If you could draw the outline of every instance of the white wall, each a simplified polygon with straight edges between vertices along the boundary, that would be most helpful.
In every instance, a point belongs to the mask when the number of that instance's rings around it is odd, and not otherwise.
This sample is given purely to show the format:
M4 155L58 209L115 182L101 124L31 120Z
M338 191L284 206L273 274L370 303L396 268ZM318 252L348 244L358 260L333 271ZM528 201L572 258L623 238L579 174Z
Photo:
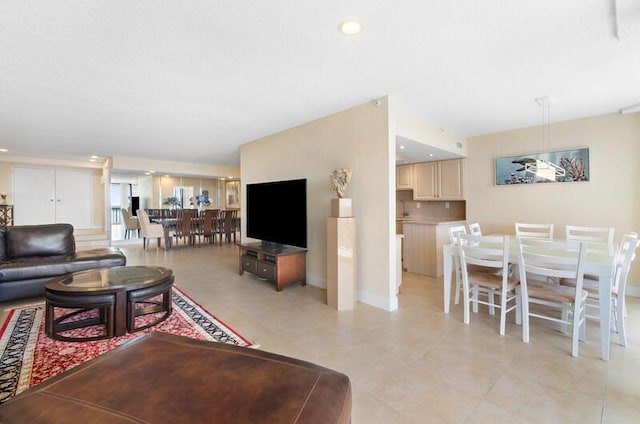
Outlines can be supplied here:
M337 196L330 188L329 175L334 169L344 167L352 168L353 176L345 195L353 199L353 213L357 221L357 300L388 310L397 309L397 298L391 286L395 287L395 275L391 260L395 255L395 243L392 247L391 238L395 228L393 220L395 188L394 154L390 141L391 125L389 118L389 102L386 98L378 108L372 103L367 103L241 146L241 173L243 204L245 200L246 184L251 183L302 178L307 178L308 238L307 279L310 284L326 288L326 219L330 214L330 199ZM242 210L243 233L245 234L246 211ZM272 205L279 208L286 214L286 205Z
M550 150L584 147L590 148L590 182L504 186L494 186L494 157L540 152L543 148L541 127L521 129L468 139L467 182L467 220L479 221L486 233L514 233L513 222L555 223L555 237L564 237L565 225L615 226L617 241L627 232L640 232L640 166L640 114L627 115L612 114L597 117L559 123L551 125ZM630 276L630 284L640 284L640 261L636 261Z

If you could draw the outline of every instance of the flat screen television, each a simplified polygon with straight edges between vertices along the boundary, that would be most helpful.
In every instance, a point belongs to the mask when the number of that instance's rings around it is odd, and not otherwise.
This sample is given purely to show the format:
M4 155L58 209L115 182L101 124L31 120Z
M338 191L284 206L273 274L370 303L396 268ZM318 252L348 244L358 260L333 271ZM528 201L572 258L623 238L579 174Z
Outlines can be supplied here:
M246 231L248 237L260 240L264 243L273 243L279 245L288 245L307 248L307 218L306 195L306 179L292 180L247 184L246 189L246 204L247 218Z

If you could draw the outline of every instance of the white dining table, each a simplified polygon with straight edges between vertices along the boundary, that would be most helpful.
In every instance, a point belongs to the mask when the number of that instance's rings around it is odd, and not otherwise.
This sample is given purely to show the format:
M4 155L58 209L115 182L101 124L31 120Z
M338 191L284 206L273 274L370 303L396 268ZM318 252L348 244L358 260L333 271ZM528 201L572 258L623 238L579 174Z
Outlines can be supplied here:
M599 300L600 322L601 348L601 356L603 360L609 361L610 353L610 343L611 337L610 333L611 317L611 280L614 257L614 252L607 253L607 249L588 249L585 267L585 274L591 274L599 276ZM458 248L454 245L448 244L443 246L444 268L444 275L443 279L444 291L444 312L448 315L450 308L452 283L453 263L453 258L458 255ZM518 262L518 256L515 244L515 236L510 235L510 248L509 252L510 260L514 264Z

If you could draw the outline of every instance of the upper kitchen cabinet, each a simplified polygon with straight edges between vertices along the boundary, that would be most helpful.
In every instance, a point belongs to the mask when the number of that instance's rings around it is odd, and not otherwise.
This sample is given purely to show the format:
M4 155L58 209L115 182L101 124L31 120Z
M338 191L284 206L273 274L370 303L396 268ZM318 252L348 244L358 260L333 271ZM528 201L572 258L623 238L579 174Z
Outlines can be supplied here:
M465 200L465 164L464 159L451 160L434 162L420 163L413 164L413 172L414 200L418 201L431 200Z
M409 190L414 188L413 181L413 165L401 165L396 167L396 190Z

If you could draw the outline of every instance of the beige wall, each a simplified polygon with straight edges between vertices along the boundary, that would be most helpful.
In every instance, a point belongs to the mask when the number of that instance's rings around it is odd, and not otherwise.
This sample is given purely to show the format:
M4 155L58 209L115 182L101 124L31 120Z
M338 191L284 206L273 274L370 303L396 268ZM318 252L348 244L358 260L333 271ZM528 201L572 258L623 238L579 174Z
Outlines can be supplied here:
M590 148L590 182L506 186L494 186L494 157L540 152L542 148L542 133L540 127L528 128L468 139L467 181L467 219L480 221L483 232L514 233L513 222L555 223L555 237L564 237L564 228L566 224L593 226L615 226L617 241L626 232L640 232L640 169L638 162L640 155L640 114L623 115L612 114L597 117L559 123L551 125L550 150L583 147ZM630 284L640 284L640 261L636 261L630 276Z
M393 112L395 119L395 135L410 139L428 145L452 152L462 156L467 156L467 151L466 140L455 133L449 130L421 119L411 114L399 107L394 107ZM458 143L463 146L459 148Z
M353 199L353 212L357 222L357 300L388 310L397 309L397 300L394 289L396 276L391 265L391 257L395 262L395 244L391 244L391 237L394 233L395 185L394 149L390 142L393 123L389 118L389 100L385 99L378 108L372 103L367 103L241 146L241 163L242 201L244 205L246 184L251 183L303 178L307 179L308 248L307 265L307 280L311 284L326 288L326 219L330 213L330 200L337 196L330 188L329 175L335 168L352 167L353 175L345 196ZM243 235L246 215L243 210L242 215ZM282 209L286 214L286 205L273 205Z

